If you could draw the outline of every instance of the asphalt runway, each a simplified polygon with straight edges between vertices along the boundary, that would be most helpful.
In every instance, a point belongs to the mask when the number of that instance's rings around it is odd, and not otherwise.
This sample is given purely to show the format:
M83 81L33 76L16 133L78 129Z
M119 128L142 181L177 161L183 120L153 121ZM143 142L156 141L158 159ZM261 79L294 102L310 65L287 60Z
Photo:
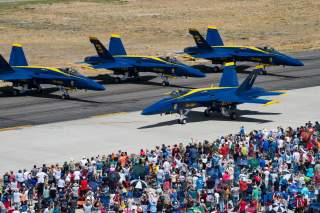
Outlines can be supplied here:
M222 73L208 73L206 78L200 79L191 78L185 79L171 79L172 86L168 87L161 86L159 78L155 78L152 74L144 76L142 81L138 82L130 82L119 84L106 83L106 91L100 92L90 92L78 91L71 94L72 100L61 100L58 92L51 93L47 93L43 96L32 94L16 97L12 97L6 94L4 89L0 89L0 128L8 128L20 126L25 126L80 119L98 115L120 112L125 112L138 111L155 101L165 96L166 93L178 88L191 88L204 87L217 84ZM268 75L262 75L258 77L255 85L274 90L282 89L295 89L320 85L320 51L314 51L295 54L299 58L305 63L305 67L276 67L268 68ZM241 80L247 76L248 71L243 71L238 74ZM314 94L315 98L319 98L319 94ZM144 79L152 79L147 81ZM102 77L100 80L104 81Z
M241 126L244 126L247 132L257 129L276 129L278 125L284 128L289 126L296 127L302 125L308 121L317 121L320 117L320 112L318 108L320 102L319 98L313 98L319 92L320 86L287 91L287 95L265 98L279 100L281 104L274 104L266 107L261 105L245 104L239 106L240 119L233 121L228 117L215 114L208 118L203 113L204 108L198 108L190 112L187 124L183 125L177 123L178 116L174 114L165 116L156 115L148 116L141 116L139 111L95 116L89 118L20 128L0 132L0 173L12 170L16 171L25 168L30 169L34 165L62 163L71 159L79 160L84 156L89 157L116 152L120 150L132 153L138 153L141 148L150 149L163 144L170 144L196 142L206 140L211 142L221 136L238 132Z

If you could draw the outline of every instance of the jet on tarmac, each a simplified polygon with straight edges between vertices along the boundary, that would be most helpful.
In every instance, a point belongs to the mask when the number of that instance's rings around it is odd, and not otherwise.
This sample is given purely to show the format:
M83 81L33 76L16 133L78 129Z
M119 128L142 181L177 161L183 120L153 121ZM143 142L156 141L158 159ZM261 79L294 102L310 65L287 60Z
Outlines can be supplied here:
M250 103L268 105L279 102L276 100L260 99L259 96L271 96L280 95L284 93L280 91L267 91L262 88L252 87L258 74L258 73L262 71L262 66L257 66L255 70L250 73L248 77L244 80L240 86L239 85L234 62L225 63L225 67L218 87L201 88L197 89L173 91L169 96L153 104L142 111L142 115L165 114L178 113L180 116L178 122L182 124L186 123L186 117L192 108L204 107L206 108L204 112L205 116L209 116L214 112L220 113L226 116L230 116L232 120L238 119L237 105L245 103Z
M302 66L304 65L301 61L297 59L280 52L276 51L274 48L268 47L242 46L225 46L221 37L216 27L214 26L208 26L207 32L206 39L195 29L189 29L189 32L193 37L197 46L189 47L185 48L183 52L189 55L194 58L203 58L209 60L211 60L213 64L222 64L226 62L235 61L244 61L255 62L260 64L269 65L298 66ZM213 68L218 71L220 67L216 66Z
M20 93L23 93L27 90L37 89L40 93L42 91L41 84L50 84L54 85L59 86L62 92L63 92L62 97L64 99L69 99L70 97L68 90L72 89L97 90L95 91L105 90L104 86L78 73L75 69L71 68L57 68L37 66L30 66L27 61L22 46L19 44L13 44L10 56L9 64L0 54L0 80L13 83L14 93L12 94L17 95Z
M131 77L138 78L140 72L153 72L159 74L162 80L162 85L167 86L169 85L169 77L183 76L188 77L205 77L205 74L198 70L182 63L173 58L166 57L166 58L152 56L132 55L127 55L127 54L119 35L112 34L109 45L109 52L106 48L98 39L94 37L90 37L90 41L94 46L97 52L98 56L89 56L84 59L84 62L90 64L92 68L97 69L106 69L113 70L115 75L121 75L125 78ZM121 82L121 78L116 76L115 80L119 83Z

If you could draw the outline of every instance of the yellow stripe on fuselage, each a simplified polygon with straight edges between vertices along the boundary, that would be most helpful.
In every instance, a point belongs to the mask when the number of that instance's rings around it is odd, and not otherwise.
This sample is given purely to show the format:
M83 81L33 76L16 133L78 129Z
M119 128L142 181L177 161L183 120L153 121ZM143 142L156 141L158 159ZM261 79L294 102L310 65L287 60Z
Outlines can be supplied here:
M243 49L245 48L260 52L268 54L268 52L262 50L256 47L252 46L235 46L229 45L231 46L210 46L213 48L238 48Z
M234 87L209 87L205 88L201 88L193 89L188 92L185 94L178 97L176 98L183 98L191 95L197 93L205 91L216 90L226 89L231 88L236 88Z
M160 58L153 56L137 55L116 55L113 57L122 57L135 58L133 57L140 58L146 58L158 61L164 63L169 64L173 64L171 63L166 61Z

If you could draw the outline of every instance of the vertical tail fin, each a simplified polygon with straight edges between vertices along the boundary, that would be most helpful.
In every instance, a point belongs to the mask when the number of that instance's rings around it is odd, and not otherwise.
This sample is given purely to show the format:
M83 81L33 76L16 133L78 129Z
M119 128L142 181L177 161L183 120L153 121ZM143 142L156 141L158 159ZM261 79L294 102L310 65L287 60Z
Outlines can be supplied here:
M0 55L0 74L11 72L14 72L13 68L9 65L9 63L5 60L1 54Z
M109 50L112 55L125 55L127 54L121 39L119 35L115 34L112 34L110 39L109 46Z
M102 58L109 60L114 60L113 56L110 53L100 41L95 37L89 37L90 41L94 46L99 57L100 56Z
M235 63L233 62L227 62L229 63L225 63L222 76L220 80L219 86L222 87L235 87L239 86L239 84L237 74L235 67Z
M207 43L211 46L224 46L223 40L222 39L219 33L217 28L214 26L208 26L206 38Z
M11 50L9 64L12 66L28 66L28 63L25 55L21 44L14 43L13 45L12 43L12 48Z
M257 76L263 69L263 67L261 66L256 66L256 69L252 71L249 75L242 83L237 90L236 93L238 95L251 89L255 81Z
M189 32L193 37L197 46L198 47L204 49L211 49L211 47L199 32L198 30L194 29L189 29Z

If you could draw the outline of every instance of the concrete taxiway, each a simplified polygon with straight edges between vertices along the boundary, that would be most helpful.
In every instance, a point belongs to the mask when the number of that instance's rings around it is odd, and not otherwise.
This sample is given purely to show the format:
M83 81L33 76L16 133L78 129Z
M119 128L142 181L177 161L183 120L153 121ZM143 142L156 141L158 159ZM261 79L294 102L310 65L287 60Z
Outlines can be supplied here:
M108 154L120 150L131 152L136 152L141 148L150 148L162 144L187 143L193 140L202 140L206 139L211 141L220 136L225 134L238 132L241 125L245 126L247 131L254 129L269 128L273 129L280 125L284 127L291 125L294 127L301 125L308 121L314 121L320 119L320 111L318 110L320 102L319 97L320 87L311 87L307 88L294 90L289 90L287 95L276 97L282 103L272 105L265 107L257 105L245 104L240 106L240 113L242 116L236 121L232 121L227 117L223 117L218 115L208 118L203 115L203 109L191 112L188 119L189 123L185 125L177 124L176 115L161 116L157 115L151 116L142 116L139 111L133 112L106 114L78 120L33 126L28 126L10 129L6 129L0 132L0 154L1 158L0 165L0 172L8 171L10 169L26 168L30 169L34 164L47 163L53 163L67 161L71 158L79 159L83 156L90 157L100 154Z

